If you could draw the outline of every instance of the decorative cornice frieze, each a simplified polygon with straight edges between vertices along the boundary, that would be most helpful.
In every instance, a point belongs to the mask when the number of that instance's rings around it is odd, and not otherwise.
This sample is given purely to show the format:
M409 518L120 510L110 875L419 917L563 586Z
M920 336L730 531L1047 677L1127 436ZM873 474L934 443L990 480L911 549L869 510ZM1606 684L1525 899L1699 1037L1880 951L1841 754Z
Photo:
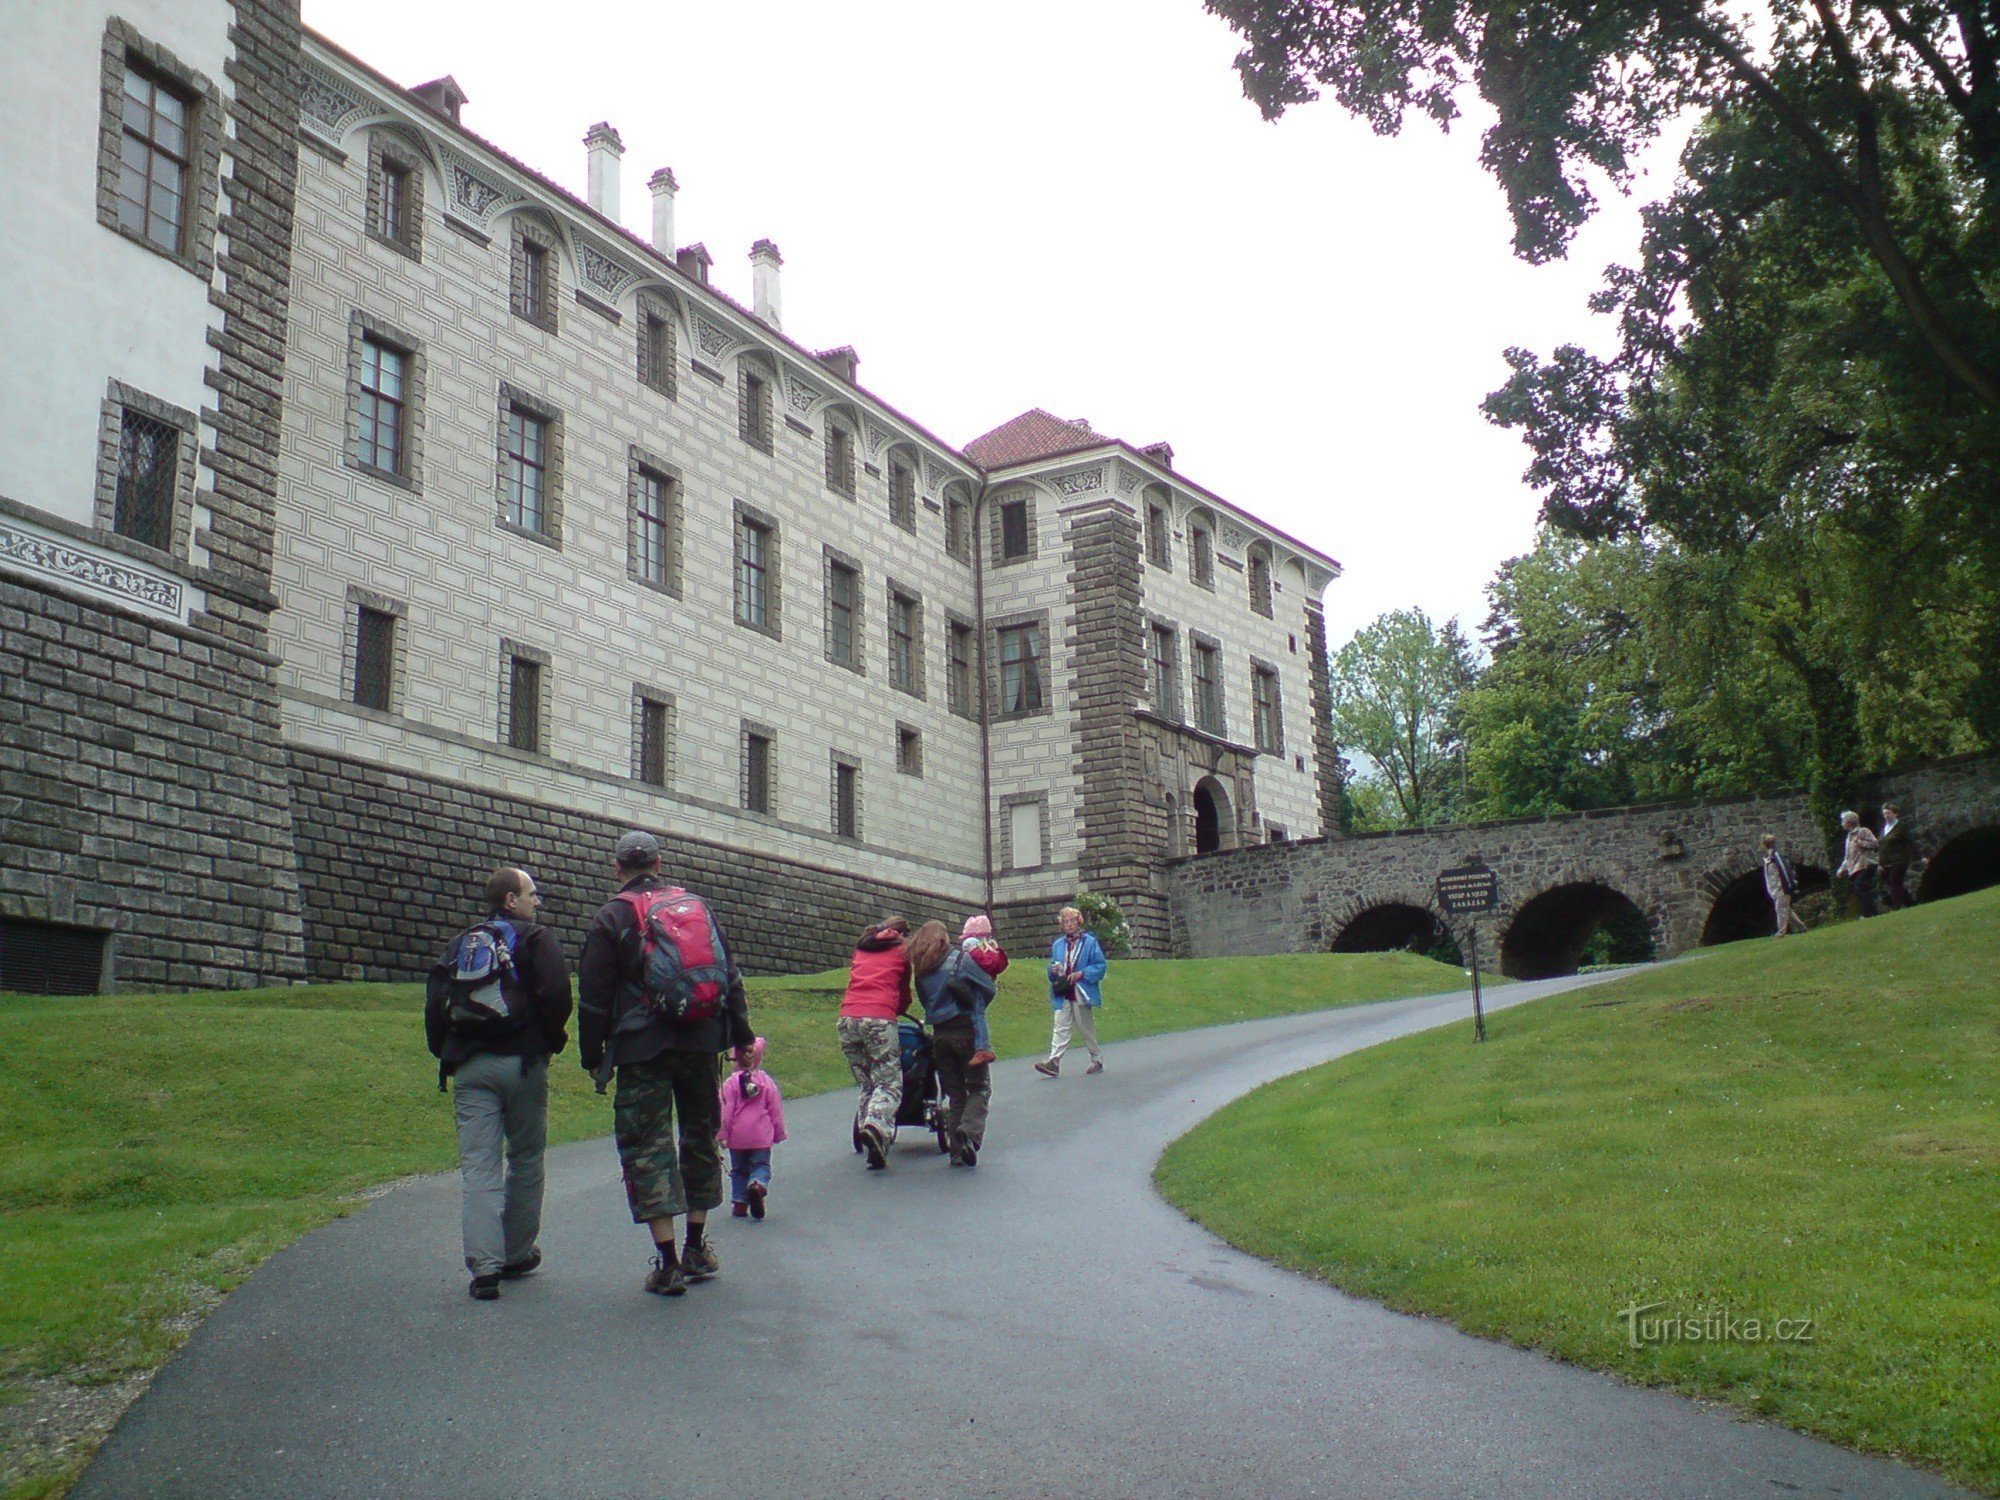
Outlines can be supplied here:
M448 147L439 147L447 188L445 214L482 230L488 229L494 216L501 208L526 200L526 196L481 171L472 159Z
M76 543L63 541L16 522L0 520L0 567L70 585L112 601L186 624L188 612L188 590L180 580L144 565Z
M1076 472L1054 476L1049 482L1061 497L1074 497L1103 489L1105 485L1105 469L1100 465Z
M866 425L866 433L867 451L871 457L878 453L891 436L887 429L870 420Z
M588 241L578 239L577 250L580 272L583 280L603 294L606 299L615 301L625 289L638 279L638 271L620 259L615 258Z
M345 86L329 72L311 63L302 63L299 75L301 122L304 127L336 147L346 129L370 110L369 101Z
M712 357L720 357L735 343L740 342L731 331L698 314L694 321L697 343L702 352Z
M822 397L822 393L801 377L788 370L785 374L785 386L788 405L794 411L802 414L810 412L814 406Z
M1128 464L1121 462L1116 465L1116 486L1119 493L1129 495L1137 488L1143 477L1140 472Z
M927 459L925 467L925 482L927 490L936 494L958 477L944 465L934 460Z

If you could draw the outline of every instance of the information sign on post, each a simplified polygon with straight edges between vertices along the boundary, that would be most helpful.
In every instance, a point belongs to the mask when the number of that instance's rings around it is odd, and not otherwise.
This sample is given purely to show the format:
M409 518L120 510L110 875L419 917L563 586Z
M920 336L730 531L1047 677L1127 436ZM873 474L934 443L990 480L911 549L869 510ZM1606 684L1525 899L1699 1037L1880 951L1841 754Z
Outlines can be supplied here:
M1485 1041L1479 966L1477 918L1497 907L1497 874L1475 858L1468 864L1441 872L1436 881L1436 893L1439 904L1447 914L1471 918L1468 960L1472 983L1476 1041Z

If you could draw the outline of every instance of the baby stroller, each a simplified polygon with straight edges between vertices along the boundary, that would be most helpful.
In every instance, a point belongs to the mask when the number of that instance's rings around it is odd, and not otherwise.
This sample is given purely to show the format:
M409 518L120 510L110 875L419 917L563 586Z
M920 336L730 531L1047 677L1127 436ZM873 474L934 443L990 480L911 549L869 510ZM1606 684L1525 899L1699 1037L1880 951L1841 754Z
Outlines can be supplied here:
M941 1083L933 1063L930 1030L921 1020L906 1016L899 1020L898 1030L901 1056L902 1096L895 1119L896 1126L917 1126L933 1131L939 1152L949 1153L950 1143L946 1128L946 1104ZM860 1128L860 1117L857 1113L852 1130L853 1149L857 1154L864 1151Z

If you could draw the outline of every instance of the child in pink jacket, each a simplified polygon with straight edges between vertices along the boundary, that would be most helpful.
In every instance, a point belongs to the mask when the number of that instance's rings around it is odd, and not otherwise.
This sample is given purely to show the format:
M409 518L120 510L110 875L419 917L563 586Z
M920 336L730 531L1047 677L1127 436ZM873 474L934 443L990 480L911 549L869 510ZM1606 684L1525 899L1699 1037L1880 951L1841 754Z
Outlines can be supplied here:
M757 1036L748 1052L739 1053L735 1070L721 1084L721 1141L730 1151L732 1216L764 1219L771 1176L772 1148L787 1138L781 1094L776 1083L761 1065L766 1045L765 1039Z

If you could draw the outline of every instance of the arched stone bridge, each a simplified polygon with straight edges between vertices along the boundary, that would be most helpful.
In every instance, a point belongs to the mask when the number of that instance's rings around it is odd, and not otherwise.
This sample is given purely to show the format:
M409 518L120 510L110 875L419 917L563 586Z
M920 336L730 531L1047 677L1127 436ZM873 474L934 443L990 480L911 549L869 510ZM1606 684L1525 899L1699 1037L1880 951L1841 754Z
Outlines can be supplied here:
M1481 964L1523 979L1572 972L1601 928L1667 956L1698 946L1760 935L1772 927L1759 864L1759 837L1772 832L1799 869L1806 892L1827 884L1825 840L1811 821L1802 791L1771 795L1655 804L1550 816L1237 848L1175 861L1165 868L1176 954L1199 957L1432 946L1444 922L1433 893L1437 873L1477 857L1499 874L1499 906L1480 923ZM1920 901L1936 899L2000 882L2000 757L1967 755L1873 778L1861 813L1873 824L1880 802L1896 801L1913 831L1919 855L1908 884ZM1449 925L1462 948L1464 923Z

